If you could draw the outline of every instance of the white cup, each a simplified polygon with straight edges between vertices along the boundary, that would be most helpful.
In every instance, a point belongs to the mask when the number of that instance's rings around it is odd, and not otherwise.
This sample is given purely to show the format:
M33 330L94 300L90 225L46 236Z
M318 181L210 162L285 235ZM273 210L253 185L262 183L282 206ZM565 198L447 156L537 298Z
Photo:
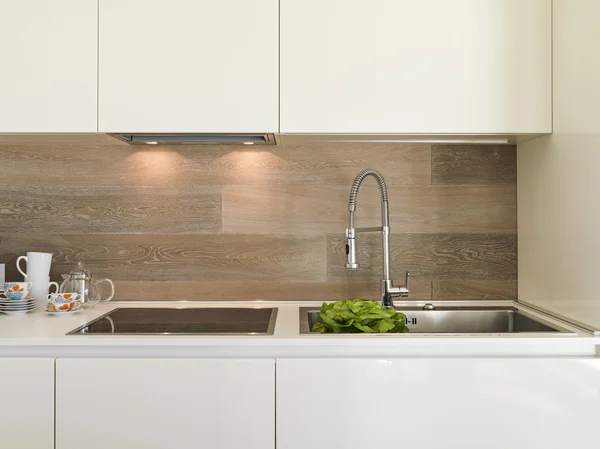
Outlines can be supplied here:
M26 276L24 279L32 284L29 294L35 298L36 298L36 307L40 310L45 310L46 306L47 298L51 287L55 287L56 291L53 293L58 293L59 289L58 283L54 282L50 282L50 278L48 277L40 279L36 279Z
M26 256L20 256L17 260L16 265L18 270L24 277L28 277L32 279L44 279L49 276L52 259L52 253L28 252ZM21 269L20 264L21 259L26 261L26 273Z
M5 264L0 264L0 289L2 289L2 287L5 282Z

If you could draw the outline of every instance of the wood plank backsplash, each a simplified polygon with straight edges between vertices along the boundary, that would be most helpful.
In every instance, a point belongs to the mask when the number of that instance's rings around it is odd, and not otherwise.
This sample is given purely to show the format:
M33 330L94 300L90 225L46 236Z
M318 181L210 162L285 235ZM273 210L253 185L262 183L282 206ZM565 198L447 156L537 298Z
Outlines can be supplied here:
M116 300L162 300L333 299L357 297L378 298L381 269L380 239L377 234L358 236L361 270L348 273L344 267L348 193L352 181L360 169L371 167L381 171L388 185L390 203L392 272L397 284L402 284L404 270L411 270L411 299L512 299L516 297L517 269L516 202L516 148L512 146L479 146L403 144L336 144L287 147L187 146L150 148L116 143L0 145L0 167L10 175L0 187L0 262L7 263L7 280L20 279L14 265L17 257L29 251L50 251L55 254L51 278L57 280L82 260L99 277L110 277L116 282ZM357 226L378 226L380 202L376 184L368 178L358 194Z

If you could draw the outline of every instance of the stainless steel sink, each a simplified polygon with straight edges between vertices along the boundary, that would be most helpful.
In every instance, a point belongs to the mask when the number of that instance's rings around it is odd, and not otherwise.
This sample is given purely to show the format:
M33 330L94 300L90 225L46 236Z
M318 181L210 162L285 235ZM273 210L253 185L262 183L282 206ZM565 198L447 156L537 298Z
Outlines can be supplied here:
M531 315L512 307L439 307L434 310L425 310L418 308L395 308L406 315L406 323L411 334L504 334L527 333L558 334L563 335L575 333L567 329ZM311 334L310 329L317 323L322 321L319 314L320 309L310 308L300 308L300 334ZM333 334L318 334L322 335L335 335Z
M108 334L129 335L133 334L138 335L273 335L278 308L118 308L68 333L67 335L103 335Z

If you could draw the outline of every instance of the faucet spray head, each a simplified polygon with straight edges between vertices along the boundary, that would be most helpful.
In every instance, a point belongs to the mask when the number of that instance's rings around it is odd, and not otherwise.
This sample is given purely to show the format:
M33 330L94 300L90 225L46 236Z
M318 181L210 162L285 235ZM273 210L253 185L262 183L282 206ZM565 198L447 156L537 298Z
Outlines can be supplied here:
M360 266L357 261L357 249L356 244L355 233L354 228L350 228L346 230L347 238L347 242L346 249L347 261L346 268L349 270L358 270Z

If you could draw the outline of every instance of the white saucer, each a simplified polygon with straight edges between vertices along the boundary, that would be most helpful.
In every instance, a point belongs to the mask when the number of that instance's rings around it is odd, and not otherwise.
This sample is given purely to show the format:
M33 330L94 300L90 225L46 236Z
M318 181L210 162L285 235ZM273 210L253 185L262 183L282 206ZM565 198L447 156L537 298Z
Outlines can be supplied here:
M0 305L7 304L15 304L13 305L22 304L27 304L32 302L35 301L35 297L28 297L27 299L21 300L16 300L6 299L0 298Z
M36 308L34 307L37 305L33 304L31 304L29 305L8 306L0 306L0 310L20 310Z
M35 306L35 303L31 303L27 304L9 304L11 305L0 304L0 308L10 308L8 309L17 308L26 308L30 307Z
M0 305L25 305L35 303L35 300L29 300L25 301L0 301Z
M30 309L28 310L8 311L4 310L0 310L0 313L3 313L10 316L21 316L26 314L35 309Z
M35 299L31 299L33 300L27 300L15 301L11 300L7 301L0 301L0 306L15 306L26 305L35 304Z
M36 309L34 308L36 307L30 307L28 308L16 308L4 309L0 308L0 312L6 313L21 312L28 312Z
M78 310L74 310L66 312L58 312L46 310L45 313L49 315L56 316L71 316L76 313L78 313L82 311L81 309L76 309Z

